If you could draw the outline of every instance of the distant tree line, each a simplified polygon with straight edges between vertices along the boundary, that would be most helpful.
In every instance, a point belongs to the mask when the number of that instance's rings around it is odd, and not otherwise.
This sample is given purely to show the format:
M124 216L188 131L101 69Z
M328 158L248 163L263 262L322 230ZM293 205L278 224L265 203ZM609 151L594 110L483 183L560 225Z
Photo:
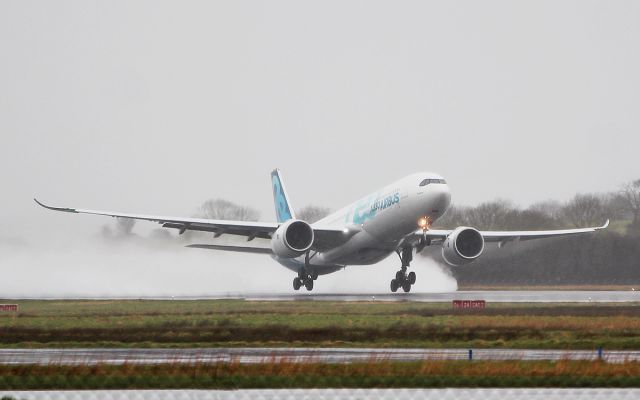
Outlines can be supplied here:
M609 194L577 194L569 201L565 203L554 201L548 201L536 203L526 208L520 208L505 200L498 200L482 203L476 206L451 206L444 216L435 223L434 227L451 228L458 226L470 226L483 230L529 230L570 228L596 226L602 225L608 219L615 221L621 221L626 230L633 231L640 227L636 211L621 193L611 193Z
M636 286L640 284L640 245L638 236L605 231L598 234L515 243L511 243L502 248L488 247L485 253L477 260L465 266L451 268L452 272L460 286L473 285L622 285Z
M520 208L505 200L486 202L474 207L453 206L437 223L437 227L450 228L464 225L483 230L540 230L595 226L603 224L606 219L611 219L610 228L597 234L511 243L500 249L495 246L488 246L486 252L477 260L466 266L451 268L460 285L558 285L599 284L640 285L640 179L621 186L620 191L603 194L578 194L566 203L551 201L538 203L526 208Z

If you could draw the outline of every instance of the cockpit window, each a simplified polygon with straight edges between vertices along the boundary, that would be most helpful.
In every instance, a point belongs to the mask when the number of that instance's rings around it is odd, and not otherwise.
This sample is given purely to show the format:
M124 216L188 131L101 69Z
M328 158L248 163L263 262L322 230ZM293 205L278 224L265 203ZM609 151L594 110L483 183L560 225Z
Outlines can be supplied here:
M420 186L425 186L429 184L446 184L446 181L443 179L436 179L426 178L428 179L424 179L419 185Z

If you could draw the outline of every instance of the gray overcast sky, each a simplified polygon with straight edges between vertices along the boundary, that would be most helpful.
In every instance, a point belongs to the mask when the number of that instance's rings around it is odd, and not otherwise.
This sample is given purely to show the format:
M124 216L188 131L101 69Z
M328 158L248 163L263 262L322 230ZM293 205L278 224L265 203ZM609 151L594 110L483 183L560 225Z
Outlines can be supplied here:
M35 195L55 204L87 208L189 216L202 201L217 196L259 208L265 221L274 219L268 174L274 166L282 169L295 206L313 203L336 208L409 173L421 170L437 171L449 180L456 203L471 204L502 197L523 205L550 198L565 200L577 192L616 190L621 183L640 177L637 155L640 142L640 1L316 1L202 1L0 1L0 175L2 179L1 229L9 233L26 220L61 227L65 220L37 208L30 199ZM88 216L94 226L103 223Z

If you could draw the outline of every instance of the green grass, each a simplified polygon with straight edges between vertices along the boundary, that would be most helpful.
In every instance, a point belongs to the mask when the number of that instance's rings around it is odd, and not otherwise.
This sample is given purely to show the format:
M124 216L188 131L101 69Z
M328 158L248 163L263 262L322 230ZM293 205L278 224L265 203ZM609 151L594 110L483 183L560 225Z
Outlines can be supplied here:
M3 300L4 303L18 302L20 309L19 313L0 313L0 347L216 347L239 346L444 347L475 347L592 349L600 346L610 349L640 349L640 307L636 304L490 304L486 310L452 310L450 303L378 302L353 303L314 301L280 302L250 302L238 300L166 301L133 300L121 301L20 301Z
M640 363L609 364L600 362L574 361L546 362L534 361L494 361L488 362L448 361L404 363L380 362L345 364L302 364L290 363L240 364L232 363L181 365L63 366L0 366L0 390L103 389L166 389L189 388L228 389L247 388L305 388L356 387L373 388L426 387L640 387Z

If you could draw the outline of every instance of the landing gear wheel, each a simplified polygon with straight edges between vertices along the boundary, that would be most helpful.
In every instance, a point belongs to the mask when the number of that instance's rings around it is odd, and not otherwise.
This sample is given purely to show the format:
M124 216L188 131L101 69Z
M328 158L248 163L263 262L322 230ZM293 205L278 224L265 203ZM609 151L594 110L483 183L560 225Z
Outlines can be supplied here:
M311 274L311 279L315 281L315 279L316 281L318 277L318 273L315 271L314 270Z
M398 290L399 286L398 281L396 279L392 279L390 285L390 287L391 291L395 293Z
M408 282L412 285L415 284L416 279L416 275L413 271L409 273L407 278Z
M293 281L293 287L295 291L299 290L302 285L300 278L296 277Z
M312 290L314 285L314 281L311 279L307 279L304 284L307 291L311 291Z
M397 271L396 274L395 279L397 282L401 282L405 280L405 276L403 271Z
M402 288L405 293L408 293L411 289L411 284L407 281L406 281L402 284Z

